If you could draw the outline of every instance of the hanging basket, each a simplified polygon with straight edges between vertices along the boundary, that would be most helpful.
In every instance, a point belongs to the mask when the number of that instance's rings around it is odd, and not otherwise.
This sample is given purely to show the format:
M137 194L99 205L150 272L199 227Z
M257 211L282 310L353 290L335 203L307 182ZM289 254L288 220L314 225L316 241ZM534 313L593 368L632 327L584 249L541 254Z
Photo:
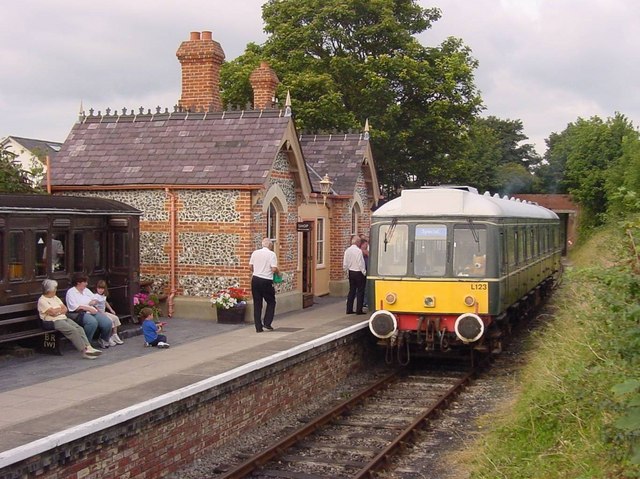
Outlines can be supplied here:
M244 318L246 309L246 305L239 305L232 308L226 309L217 309L217 322L227 324L240 324L244 322Z

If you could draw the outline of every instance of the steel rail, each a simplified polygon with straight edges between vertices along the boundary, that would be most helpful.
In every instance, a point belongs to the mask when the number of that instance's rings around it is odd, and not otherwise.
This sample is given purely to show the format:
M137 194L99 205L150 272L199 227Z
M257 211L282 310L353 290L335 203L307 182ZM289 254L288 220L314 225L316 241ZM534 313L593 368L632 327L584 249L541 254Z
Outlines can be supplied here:
M237 479L245 477L265 464L274 458L280 455L287 449L315 431L320 427L328 423L351 409L356 405L361 403L366 399L386 387L399 376L399 371L396 371L391 374L381 379L366 389L349 399L342 402L326 413L313 420L279 441L269 448L262 452L248 459L243 463L235 467L223 475L220 479Z
M398 452L402 446L406 444L405 440L416 431L424 426L428 425L430 419L440 410L448 406L449 402L457 396L477 374L478 370L474 369L468 372L444 393L440 396L435 404L427 409L406 428L386 447L374 458L352 477L355 479L366 478L373 478L375 473L387 465L392 456Z

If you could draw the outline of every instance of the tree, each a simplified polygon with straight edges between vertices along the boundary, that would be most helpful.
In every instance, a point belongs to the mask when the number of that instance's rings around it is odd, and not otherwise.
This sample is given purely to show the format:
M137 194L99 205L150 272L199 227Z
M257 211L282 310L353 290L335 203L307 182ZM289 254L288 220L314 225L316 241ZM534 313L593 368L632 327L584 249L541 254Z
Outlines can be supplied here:
M15 159L16 155L4 149L0 149L0 192L6 193L29 192L33 192L27 173L22 171L14 164L13 160Z
M587 230L602 223L609 208L609 201L612 193L628 175L631 186L634 176L630 168L637 164L633 151L633 145L629 144L626 154L624 148L625 138L637 138L638 134L629 120L623 114L618 113L604 121L596 116L587 120L579 118L559 134L553 133L547 142L548 148L545 158L548 166L540 169L547 187L557 185L559 192L568 192L582 208L581 230ZM554 183L550 182L554 176L558 180Z
M269 0L263 7L264 30L270 35L263 45L250 44L243 55L223 65L221 77L225 105L244 105L253 99L247 82L234 88L233 83L241 77L246 78L261 60L267 60L282 81L278 96L283 99L287 90L291 91L292 105L298 127L303 130L323 131L361 129L368 118L371 126L372 147L377 161L381 183L385 185L387 195L394 195L400 188L413 184L433 184L447 181L464 145L465 130L481 109L481 99L474 84L473 72L478 65L460 39L450 38L437 47L423 47L414 36L428 29L441 15L437 8L424 9L413 0Z

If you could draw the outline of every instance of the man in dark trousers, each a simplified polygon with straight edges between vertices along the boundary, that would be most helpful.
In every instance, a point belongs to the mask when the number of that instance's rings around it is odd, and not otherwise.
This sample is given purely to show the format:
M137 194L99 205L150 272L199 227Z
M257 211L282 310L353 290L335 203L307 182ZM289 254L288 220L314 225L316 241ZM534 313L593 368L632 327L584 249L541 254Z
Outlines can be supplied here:
M273 330L272 323L274 316L276 304L275 293L273 282L273 277L274 273L279 273L277 265L277 258L273 250L273 241L267 237L262 240L262 248L254 251L251 256L249 262L252 273L251 289L253 298L254 320L256 332L263 332L264 329ZM267 305L263 321L261 318L262 314L262 304L263 298Z
M349 283L349 291L347 301L346 314L356 314L360 315L365 314L363 310L364 298L366 282L366 268L363 253L360 247L361 241L359 237L354 236L350 247L345 250L343 261L343 268L348 271ZM356 311L353 310L354 298L356 301Z

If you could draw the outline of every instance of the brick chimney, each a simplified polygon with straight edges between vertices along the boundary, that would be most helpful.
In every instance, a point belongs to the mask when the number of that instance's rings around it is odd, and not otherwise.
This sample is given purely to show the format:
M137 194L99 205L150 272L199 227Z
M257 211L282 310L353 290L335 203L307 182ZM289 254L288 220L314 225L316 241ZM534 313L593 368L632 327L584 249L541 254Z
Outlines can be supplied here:
M264 60L257 69L252 72L249 79L254 93L254 109L261 109L272 108L273 100L275 98L276 88L279 83L279 80L276 74Z
M189 41L182 42L176 54L182 68L182 94L178 103L180 107L193 111L197 110L204 111L219 111L223 109L220 94L220 68L225 56L220 44L212 39L212 32L208 31L201 32L191 32Z

